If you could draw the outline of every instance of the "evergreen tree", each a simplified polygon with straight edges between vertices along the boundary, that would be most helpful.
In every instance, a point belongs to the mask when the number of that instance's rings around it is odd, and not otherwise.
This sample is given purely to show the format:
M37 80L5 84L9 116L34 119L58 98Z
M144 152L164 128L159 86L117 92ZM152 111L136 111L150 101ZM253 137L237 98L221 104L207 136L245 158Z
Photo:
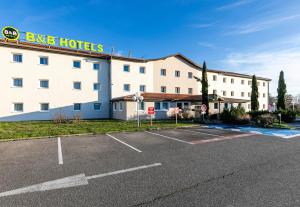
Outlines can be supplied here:
M283 109L283 111L286 107L285 106L285 96L287 92L286 87L285 81L284 78L284 72L282 71L281 70L279 78L277 91L278 93L277 100L278 98L277 103L277 108L278 110Z
M208 87L207 70L207 69L205 61L204 61L202 69L202 77L201 81L202 87L202 104L205 104L207 107L207 114L208 116L209 108L209 104Z
M259 109L258 94L258 89L257 80L255 75L253 75L252 80L252 85L251 100L251 110L254 111L258 110Z

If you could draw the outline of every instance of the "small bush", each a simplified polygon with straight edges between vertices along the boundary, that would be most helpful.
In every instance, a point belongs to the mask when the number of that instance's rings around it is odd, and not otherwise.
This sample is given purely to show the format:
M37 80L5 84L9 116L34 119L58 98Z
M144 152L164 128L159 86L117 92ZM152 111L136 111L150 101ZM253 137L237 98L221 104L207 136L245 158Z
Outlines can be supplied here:
M291 110L287 109L288 110L279 110L274 113L278 116L279 113L281 113L281 120L285 122L290 123L294 121L295 121L296 117L296 113L297 115L296 111Z
M229 109L224 109L220 116L221 120L225 123L234 124L248 124L250 120L249 117L249 115L247 115L244 108L239 106L237 107L232 107Z
M57 124L68 123L69 122L68 119L66 115L62 113L59 113L55 115L53 119L53 122Z
M270 114L263 114L258 116L257 116L255 120L255 123L259 126L267 128L267 127L271 127L274 123L276 119L275 119L274 115Z
M254 121L257 117L265 114L269 114L269 111L265 110L257 110L255 111L251 111L247 113L251 116L252 121L253 119Z
M78 115L74 115L73 118L72 122L78 124L81 122L81 116L77 114Z

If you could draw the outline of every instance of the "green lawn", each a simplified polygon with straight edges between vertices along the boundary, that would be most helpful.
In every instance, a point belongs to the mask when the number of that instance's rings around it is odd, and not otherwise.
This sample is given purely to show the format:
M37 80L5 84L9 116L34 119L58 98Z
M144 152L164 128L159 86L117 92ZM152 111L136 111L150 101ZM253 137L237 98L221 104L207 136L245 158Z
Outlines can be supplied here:
M151 128L149 122L143 121L140 128L136 128L136 122L132 121L106 120L83 120L78 123L72 123L56 124L52 121L39 121L17 122L0 122L0 140L18 139L34 137L54 136L63 135L80 134L89 133L98 134L111 132L128 131L136 131L149 129L168 128L172 128L184 126L188 126L194 124L191 122L180 122L176 125L174 120L153 121L153 125Z

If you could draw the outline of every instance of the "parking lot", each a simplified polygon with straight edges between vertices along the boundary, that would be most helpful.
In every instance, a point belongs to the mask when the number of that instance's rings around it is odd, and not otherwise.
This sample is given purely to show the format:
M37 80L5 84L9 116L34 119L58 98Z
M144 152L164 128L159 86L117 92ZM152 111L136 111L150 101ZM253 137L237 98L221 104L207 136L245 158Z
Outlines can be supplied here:
M300 180L299 176L300 168L300 138L287 139L244 132L201 127L184 128L128 133L115 133L92 136L71 137L5 142L0 143L0 206L10 207L15 206L141 206L300 206Z

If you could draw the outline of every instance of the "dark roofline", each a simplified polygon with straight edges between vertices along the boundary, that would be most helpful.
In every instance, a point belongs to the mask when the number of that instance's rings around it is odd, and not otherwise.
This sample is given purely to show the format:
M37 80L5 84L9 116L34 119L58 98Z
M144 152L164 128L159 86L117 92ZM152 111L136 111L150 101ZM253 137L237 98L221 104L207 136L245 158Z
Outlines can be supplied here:
M112 55L104 53L98 53L89 51L77 50L67 48L63 48L55 46L45 45L25 42L17 41L7 41L3 39L0 39L0 46L18 48L46 52L63 54L70 55L85 57L97 58L109 60L113 59L118 60L137 62L145 63L151 61L163 60L168 58L171 57L176 57L180 58L184 60L193 66L197 69L202 70L202 67L185 56L180 53L177 53L159 58L151 59L143 59L135 58L120 56ZM250 75L238 73L219 70L212 69L208 69L208 72L220 73L224 75L239 77L248 78L252 78L252 76ZM257 77L258 81L259 80L271 81L271 79L261 77Z

